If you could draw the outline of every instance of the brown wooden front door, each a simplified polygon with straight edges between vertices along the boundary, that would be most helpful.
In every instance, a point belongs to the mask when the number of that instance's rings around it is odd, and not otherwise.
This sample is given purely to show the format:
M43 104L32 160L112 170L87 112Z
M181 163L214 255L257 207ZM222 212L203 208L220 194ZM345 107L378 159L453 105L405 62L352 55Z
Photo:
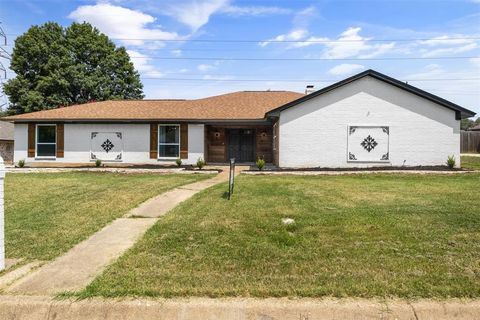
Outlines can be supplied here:
M255 129L228 129L227 133L228 135L228 159L235 158L237 162L255 162L255 147Z

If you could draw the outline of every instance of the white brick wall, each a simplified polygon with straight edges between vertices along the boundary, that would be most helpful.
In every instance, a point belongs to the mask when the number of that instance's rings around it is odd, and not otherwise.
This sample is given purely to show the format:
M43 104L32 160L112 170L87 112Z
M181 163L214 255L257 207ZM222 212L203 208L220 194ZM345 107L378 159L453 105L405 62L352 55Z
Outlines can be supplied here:
M460 121L455 120L455 112L439 105L373 78L366 77L281 112L280 117L280 167L358 167L391 165L395 166L438 165L444 165L449 155L454 155L459 165L460 139ZM347 128L350 125L390 126L390 163L357 163L347 162Z
M150 124L65 124L64 131L64 158L59 158L54 162L65 163L90 163L90 148L91 132L122 132L123 142L123 163L142 164L156 164L160 163L158 160L149 158L150 143ZM195 163L199 157L204 157L204 126L196 124L189 124L188 128L189 136L189 158L182 161L187 164L191 164ZM24 124L15 124L15 143L14 162L24 159L28 162L36 162L43 161L27 157L28 141L28 125ZM169 161L166 163L172 163L175 161Z
M4 233L4 225L5 227L4 218L4 187L5 169L2 157L0 157L0 270L6 269L5 268L5 256Z

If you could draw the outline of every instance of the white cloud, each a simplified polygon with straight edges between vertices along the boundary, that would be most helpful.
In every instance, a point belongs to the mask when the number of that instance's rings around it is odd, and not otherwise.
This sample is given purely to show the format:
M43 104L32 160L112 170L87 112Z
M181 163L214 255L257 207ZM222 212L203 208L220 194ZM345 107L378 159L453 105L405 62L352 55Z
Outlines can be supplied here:
M395 44L394 42L379 44L369 44L368 41L372 39L360 36L361 27L351 27L339 35L335 42L325 43L326 48L322 55L325 58L330 58L335 59L353 57L363 53L362 58L368 58L380 55L386 53L394 48Z
M362 65L356 64L341 64L331 68L328 72L329 74L336 75L345 75L354 73L366 68Z
M201 64L197 66L197 69L200 71L204 71L202 72L210 70L214 68L214 66L206 64Z
M321 44L325 42L325 41L329 41L329 39L325 37L317 37L313 36L308 38L303 42L299 42L293 43L291 47L297 47L295 48L305 47L317 44Z
M290 14L292 10L275 6L240 6L232 5L230 0L206 0L200 1L194 0L183 3L174 2L174 4L167 6L162 14L166 14L171 16L182 23L190 27L194 32L198 30L203 26L209 22L211 16L215 14L227 14L231 16L261 16L277 14Z
M231 5L221 9L222 14L223 13L229 14L233 16L244 16L242 15L256 16L286 14L292 13L292 10L285 8L278 7L272 6L243 6L245 7Z
M156 27L149 27L156 19L152 16L144 13L119 6L112 5L107 3L99 3L95 5L90 5L80 6L70 13L68 17L76 21L81 22L85 21L90 23L96 27L111 38L124 39L120 41L127 45L138 46L145 45L143 39L164 39L168 40L179 39L183 39L175 32L168 32ZM132 40L124 40L126 39L134 39Z
M472 58L469 60L475 67L480 69L480 58Z
M146 55L134 50L126 50L129 55L135 68L142 76L153 77L161 77L165 75L155 66L151 64L150 65L150 60L147 55Z
M308 31L304 29L296 29L286 34L282 34L277 36L273 38L259 43L260 47L264 47L273 42L293 41L297 41L303 39L308 35Z
M221 61L216 61L212 64L199 64L197 67L198 70L204 72L215 69L221 64Z
M393 50L396 45L394 42L375 44L370 44L369 41L372 38L367 38L360 35L361 27L351 27L341 33L337 39L332 39L325 37L311 36L307 38L309 33L308 30L304 29L295 30L287 34L283 34L258 44L263 47L264 47L273 41L284 41L288 40L299 41L291 44L288 48L301 48L316 45L320 45L324 47L322 54L322 58L333 59L345 58L357 56L361 58L370 58L384 54Z
M194 31L196 31L208 22L210 18L210 16L224 8L229 5L229 0L207 0L205 1L191 1L182 4L176 3L172 5L167 8L167 13L182 23L190 27Z
M467 52L478 48L477 40L465 35L456 35L450 36L446 35L435 37L431 39L427 40L418 41L415 45L420 48L419 50L423 57L432 57L444 55L457 54Z
M182 56L183 53L182 50L178 49L174 49L176 50L171 50L171 54L175 56L175 57L179 57Z
M454 47L440 48L433 50L427 50L423 49L420 51L424 54L422 54L422 57L432 57L444 55L457 54L467 52L475 49L479 47L476 43L472 43L462 46L458 47Z
M203 78L205 80L216 80L220 81L225 80L230 80L235 78L233 76L223 75L214 75L216 76L208 75L204 75Z

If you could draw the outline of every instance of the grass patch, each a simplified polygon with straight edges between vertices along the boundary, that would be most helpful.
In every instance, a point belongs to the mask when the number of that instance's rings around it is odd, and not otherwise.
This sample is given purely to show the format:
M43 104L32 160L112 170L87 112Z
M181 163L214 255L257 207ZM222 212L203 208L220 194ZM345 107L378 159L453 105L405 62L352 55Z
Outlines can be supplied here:
M149 198L178 186L211 177L210 175L193 175L189 174L177 175L91 173L71 172L72 173L7 174L5 182L5 226L6 256L10 258L23 258L27 260L50 260L61 254L103 227L111 221L123 215Z
M465 169L478 170L480 170L480 157L468 156L461 156L461 167Z
M347 176L241 176L237 178L235 193L231 202L222 197L227 185L221 184L202 192L179 206L163 218L131 249L84 290L79 295L83 297L94 296L208 296L212 297L235 296L269 297L292 296L315 297L325 296L346 297L480 297L480 211L478 207L478 189L480 174L466 174L449 176L389 175L369 175ZM281 222L282 218L293 218L295 223L287 226Z

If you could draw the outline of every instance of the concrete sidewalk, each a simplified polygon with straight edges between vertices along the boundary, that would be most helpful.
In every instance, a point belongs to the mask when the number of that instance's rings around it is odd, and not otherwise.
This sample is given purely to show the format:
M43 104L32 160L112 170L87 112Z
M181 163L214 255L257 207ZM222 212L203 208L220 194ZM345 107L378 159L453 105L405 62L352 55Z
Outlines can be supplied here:
M177 205L200 191L219 183L228 180L228 171L224 171L213 178L179 187L160 195L145 202L128 213L125 217L117 219L86 240L78 244L65 254L35 270L16 281L6 289L5 293L16 294L39 295L53 295L67 291L77 291L85 287L110 264L132 246L159 218Z
M226 319L231 320L297 320L348 319L447 320L480 319L480 300L463 301L457 300L442 301L422 300L411 302L403 300L335 299L330 298L320 299L291 299L283 298L255 299L247 298L217 299L201 298L179 299L90 299L77 301L73 300L53 300L47 297L21 296L0 296L0 319L43 319L86 319L90 320L103 319L119 320L123 319L194 320Z

